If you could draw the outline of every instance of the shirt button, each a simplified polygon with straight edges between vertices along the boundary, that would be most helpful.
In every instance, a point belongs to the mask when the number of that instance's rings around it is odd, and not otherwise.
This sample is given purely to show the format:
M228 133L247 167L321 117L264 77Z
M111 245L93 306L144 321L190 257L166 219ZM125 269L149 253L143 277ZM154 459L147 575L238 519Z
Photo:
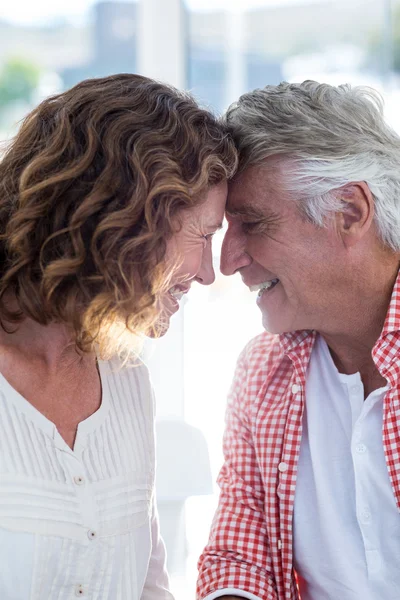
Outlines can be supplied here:
M75 588L75 596L78 597L82 597L85 595L85 591L82 585L78 584Z
M78 485L83 485L85 482L85 480L83 476L75 476L73 479L75 484Z
M367 510L363 510L361 514L362 520L364 523L368 523L370 521L371 517L371 513Z
M360 393L360 387L357 383L357 385L352 385L350 388L350 392L355 395Z
M287 471L288 467L288 465L284 462L280 462L278 466L279 471L283 473Z
M291 390L293 394L297 394L300 390L301 389L299 385L297 384L293 384Z
M88 538L92 541L92 540L96 539L97 535L96 531L92 530L89 530L87 533Z
M367 448L363 443L359 443L356 445L356 449L357 453L362 454L366 452Z

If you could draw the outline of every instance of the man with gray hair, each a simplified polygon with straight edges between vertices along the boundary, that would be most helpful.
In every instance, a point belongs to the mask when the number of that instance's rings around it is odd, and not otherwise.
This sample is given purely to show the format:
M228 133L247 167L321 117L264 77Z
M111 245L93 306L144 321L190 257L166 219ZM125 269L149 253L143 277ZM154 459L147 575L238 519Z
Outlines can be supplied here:
M264 600L394 600L400 599L400 276L400 137L383 121L381 101L372 90L343 86L335 87L310 81L299 84L281 84L243 95L228 111L225 118L240 151L239 171L231 183L227 208L228 229L222 247L221 270L226 276L239 272L245 284L256 292L265 332L250 342L240 356L229 398L224 442L225 462L219 477L221 495L209 542L199 562L198 599L245 598Z

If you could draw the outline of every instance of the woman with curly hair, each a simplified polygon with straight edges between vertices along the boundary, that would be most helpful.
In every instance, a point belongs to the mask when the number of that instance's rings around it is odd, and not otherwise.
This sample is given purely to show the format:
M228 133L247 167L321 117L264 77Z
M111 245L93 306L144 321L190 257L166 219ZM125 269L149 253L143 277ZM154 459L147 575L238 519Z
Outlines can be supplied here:
M134 342L142 335L161 335L167 330L170 316L179 308L178 299L193 283L210 284L214 279L210 239L223 220L228 179L234 174L237 159L234 145L221 124L186 94L138 75L125 74L81 82L69 91L45 100L27 117L0 162L0 598L6 600L63 600L78 596L99 600L170 599L163 546L159 536L154 494L153 398L146 367L131 355Z

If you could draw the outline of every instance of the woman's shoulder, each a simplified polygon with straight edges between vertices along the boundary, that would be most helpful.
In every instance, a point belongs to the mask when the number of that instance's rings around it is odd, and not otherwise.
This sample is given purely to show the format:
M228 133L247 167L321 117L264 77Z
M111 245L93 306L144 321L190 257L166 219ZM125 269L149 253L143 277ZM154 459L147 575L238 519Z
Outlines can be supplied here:
M142 384L148 384L150 380L149 369L141 357L134 355L136 356L124 357L115 356L107 360L101 361L99 359L99 363L103 364L109 373L113 375L117 378L133 379Z
M127 406L146 407L152 412L152 406L154 402L154 398L153 389L148 368L140 357L130 357L128 361L124 358L114 357L106 361L99 361L100 371L105 380L102 384L107 384L113 398L119 405L123 404Z

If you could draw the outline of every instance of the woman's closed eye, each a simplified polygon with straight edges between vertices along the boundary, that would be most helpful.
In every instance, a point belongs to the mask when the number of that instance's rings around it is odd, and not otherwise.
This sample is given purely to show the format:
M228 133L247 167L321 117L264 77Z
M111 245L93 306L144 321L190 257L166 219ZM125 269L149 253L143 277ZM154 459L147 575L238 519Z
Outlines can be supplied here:
M213 233L206 234L202 236L203 239L207 241L205 242L211 241L216 232L211 232Z

